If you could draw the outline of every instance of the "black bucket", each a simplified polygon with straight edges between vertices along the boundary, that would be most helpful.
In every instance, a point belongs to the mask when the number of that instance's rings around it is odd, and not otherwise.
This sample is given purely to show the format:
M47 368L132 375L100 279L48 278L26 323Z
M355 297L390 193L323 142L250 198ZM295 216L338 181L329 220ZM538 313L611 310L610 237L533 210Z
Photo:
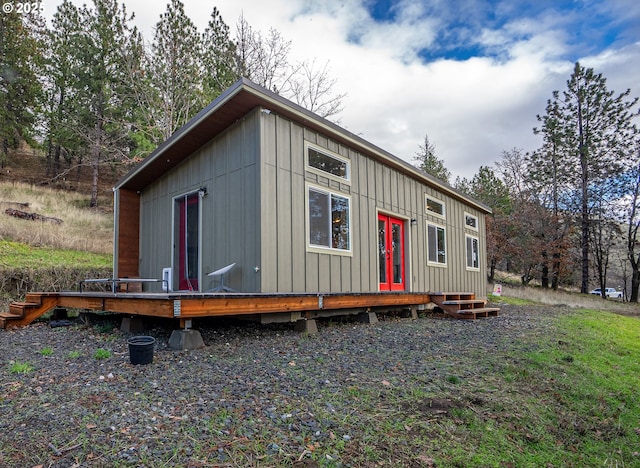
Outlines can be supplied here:
M152 363L155 343L155 338L148 336L136 336L128 339L129 352L131 364L148 364Z

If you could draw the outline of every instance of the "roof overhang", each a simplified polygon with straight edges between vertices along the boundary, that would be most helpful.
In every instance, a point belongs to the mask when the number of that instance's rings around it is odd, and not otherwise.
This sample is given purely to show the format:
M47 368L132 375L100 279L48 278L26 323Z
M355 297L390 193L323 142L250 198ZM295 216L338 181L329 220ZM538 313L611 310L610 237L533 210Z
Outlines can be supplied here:
M447 184L331 122L242 77L162 144L152 153L116 183L114 190L121 189L140 191L186 159L199 148L222 132L255 108L265 108L320 133L361 153L379 161L483 212L490 213L491 209L484 204L472 199Z

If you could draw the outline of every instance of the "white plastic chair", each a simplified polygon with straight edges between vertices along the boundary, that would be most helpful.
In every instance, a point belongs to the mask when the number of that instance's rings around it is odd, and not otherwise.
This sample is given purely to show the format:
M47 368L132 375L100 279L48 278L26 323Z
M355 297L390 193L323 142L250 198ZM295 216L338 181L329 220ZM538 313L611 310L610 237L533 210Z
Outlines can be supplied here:
M224 275L230 271L234 266L235 268L236 263L231 264L212 272L207 275L213 278L219 277L220 281L220 285L214 288L207 291L208 292L238 292L230 287L224 285Z

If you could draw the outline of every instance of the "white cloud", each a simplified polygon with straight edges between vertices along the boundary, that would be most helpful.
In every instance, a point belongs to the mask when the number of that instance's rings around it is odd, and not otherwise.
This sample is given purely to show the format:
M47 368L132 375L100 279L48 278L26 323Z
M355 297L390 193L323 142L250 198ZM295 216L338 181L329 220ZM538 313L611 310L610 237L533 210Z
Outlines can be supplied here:
M634 96L640 95L640 41L620 48L613 48L587 57L565 58L573 51L569 40L574 32L565 25L573 18L551 10L508 21L501 26L477 25L479 30L447 30L448 21L463 14L465 19L480 18L482 4L471 0L465 2L402 0L394 8L395 22L374 22L363 5L364 0L330 0L321 2L310 0L219 0L215 3L232 32L241 13L254 29L265 31L273 27L292 43L293 59L317 59L321 64L328 60L339 91L347 93L340 125L396 155L411 161L427 133L436 147L436 153L455 175L472 177L481 165L491 165L500 158L501 152L517 147L531 152L540 142L532 131L553 90L563 90L576 59L604 74L611 89L621 92L630 87ZM443 38L488 48L496 55L459 61L441 59L427 63L418 56L420 50L441 47ZM151 29L167 3L150 4L143 0L127 0L127 10L136 12L136 24L142 25L147 39L151 40ZM203 31L214 4L206 0L185 0L185 11ZM615 0L610 8L631 12L638 9L638 0ZM516 12L518 4L510 1L495 5L496 15L508 10ZM52 0L46 7L53 10L57 4ZM637 22L639 12L630 18Z

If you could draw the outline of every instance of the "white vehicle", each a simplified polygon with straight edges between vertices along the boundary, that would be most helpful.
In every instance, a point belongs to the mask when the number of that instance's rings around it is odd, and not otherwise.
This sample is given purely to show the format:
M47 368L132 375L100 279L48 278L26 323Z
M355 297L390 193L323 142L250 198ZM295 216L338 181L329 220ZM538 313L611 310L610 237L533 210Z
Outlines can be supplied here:
M618 291L614 288L605 288L605 293L607 298L613 298L620 299L623 297L623 293L620 291ZM590 290L590 294L601 296L601 288L597 288L591 291Z

